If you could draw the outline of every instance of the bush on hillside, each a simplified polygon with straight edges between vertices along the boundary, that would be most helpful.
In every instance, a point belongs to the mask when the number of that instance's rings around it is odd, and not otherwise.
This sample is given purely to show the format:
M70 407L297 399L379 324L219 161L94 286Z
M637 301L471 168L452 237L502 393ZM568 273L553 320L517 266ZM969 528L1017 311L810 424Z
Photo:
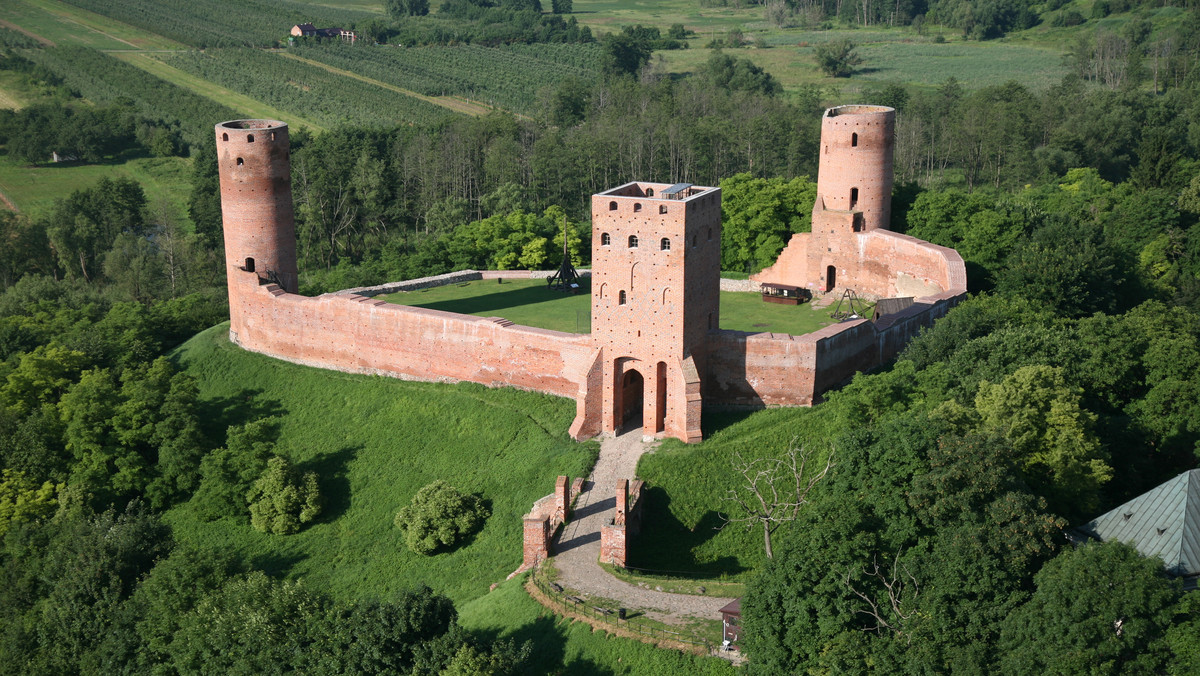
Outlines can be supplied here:
M395 517L395 525L404 532L406 545L414 552L429 555L441 547L450 548L477 530L490 514L490 509L476 496L463 494L442 480L438 480L420 489L409 504L400 510Z
M276 534L289 534L298 532L302 524L312 521L320 512L321 503L316 474L311 471L302 475L283 457L274 456L269 459L265 470L247 494L252 526L262 532Z

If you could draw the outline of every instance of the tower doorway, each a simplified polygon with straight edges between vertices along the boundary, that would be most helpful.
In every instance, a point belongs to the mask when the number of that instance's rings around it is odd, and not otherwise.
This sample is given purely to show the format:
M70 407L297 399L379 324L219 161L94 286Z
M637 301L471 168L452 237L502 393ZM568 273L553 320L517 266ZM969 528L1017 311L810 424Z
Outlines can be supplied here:
M832 291L836 286L836 266L831 265L827 266L826 277L826 283L825 292Z
M621 406L620 427L622 431L632 428L641 428L643 424L642 418L643 414L644 380L642 374L635 369L630 369L621 377L621 389L620 398Z

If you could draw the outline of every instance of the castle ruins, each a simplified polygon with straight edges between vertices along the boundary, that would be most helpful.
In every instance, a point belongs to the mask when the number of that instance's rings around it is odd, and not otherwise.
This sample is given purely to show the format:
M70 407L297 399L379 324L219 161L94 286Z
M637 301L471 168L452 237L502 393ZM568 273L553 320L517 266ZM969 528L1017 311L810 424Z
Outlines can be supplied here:
M701 414L704 407L806 406L848 377L891 360L918 332L966 296L965 267L955 251L889 231L894 110L875 106L844 106L827 110L823 119L817 196L810 233L795 234L775 264L754 277L759 281L807 287L819 293L847 287L869 296L914 296L913 305L875 321L855 318L801 336L724 330L719 327L721 201L720 188L634 181L592 196L592 332L586 336L517 325L500 318L485 318L388 303L363 291L299 296L287 125L271 120L238 120L217 124L216 131L231 320L230 340L248 350L315 367L428 381L466 381L538 391L575 399L577 414L568 432L578 440L639 425L645 437L674 437L691 443L701 440Z

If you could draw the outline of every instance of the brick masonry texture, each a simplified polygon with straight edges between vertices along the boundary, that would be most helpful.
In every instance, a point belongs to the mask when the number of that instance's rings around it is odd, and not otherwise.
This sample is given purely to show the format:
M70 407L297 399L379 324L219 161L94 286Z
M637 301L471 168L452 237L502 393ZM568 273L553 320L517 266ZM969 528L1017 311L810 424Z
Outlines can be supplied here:
M600 562L625 567L628 559L630 541L639 534L643 508L644 481L619 479L616 486L616 504L613 521L601 526Z
M287 126L277 121L239 120L216 125L231 316L230 338L245 349L316 367L429 381L465 381L537 391L575 399L578 413L568 432L578 440L640 424L644 436L700 441L702 407L727 408L812 405L824 390L893 358L921 327L940 317L965 295L965 267L956 252L886 230L890 210L893 110L874 106L845 106L827 111L823 122L818 197L813 214L813 232L794 236L777 261L745 286L767 281L807 286L818 291L848 287L870 296L907 295L918 297L911 308L876 322L847 321L804 336L729 331L719 329L721 194L717 187L688 186L680 195L665 195L666 183L632 182L592 196L592 334L578 335L516 325L509 321L385 303L373 295L474 279L537 277L538 273L467 271L310 297L296 295L297 273Z

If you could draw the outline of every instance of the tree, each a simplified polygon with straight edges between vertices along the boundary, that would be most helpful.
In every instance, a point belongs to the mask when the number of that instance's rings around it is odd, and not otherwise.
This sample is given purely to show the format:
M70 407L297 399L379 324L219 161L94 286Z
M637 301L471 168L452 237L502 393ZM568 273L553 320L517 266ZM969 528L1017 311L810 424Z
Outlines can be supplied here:
M1033 485L1059 509L1072 516L1088 514L1099 505L1099 490L1112 476L1106 453L1093 433L1096 416L1080 406L1081 390L1068 386L1062 369L1048 366L1024 366L996 384L984 382L980 387L974 403L984 427L1001 433L1012 445L1018 455L1023 471Z
M250 422L242 426L232 426L228 429L226 445L204 456L200 465L200 483L192 502L199 517L204 520L213 520L226 516L242 516L246 509L246 496L254 481L261 476L272 453L278 432L278 418L270 417Z
M103 257L121 233L144 234L146 197L140 185L133 178L123 177L112 179L104 177L91 188L74 191L68 198L57 203L47 228L51 244L58 255L60 264L72 275L77 274L90 281L99 275L98 267Z
M761 525L763 529L765 555L769 559L773 558L771 536L782 523L795 520L802 506L808 503L808 496L814 487L833 467L833 452L827 454L824 467L818 471L806 473L806 468L814 453L806 449L792 447L782 459L758 458L748 461L736 452L733 459L733 467L744 479L737 489L728 489L726 500L737 506L736 514L721 517L728 523L745 523L748 528L756 524Z
M848 39L819 44L813 49L817 65L822 72L831 77L849 77L853 72L856 66L862 63L862 59L855 51L855 44Z
M0 484L0 540L14 524L22 522L36 522L47 518L52 515L57 506L56 493L63 488L62 484L56 485L47 481L40 486L22 472L4 468Z
M1162 639L1170 624L1174 601L1178 593L1178 584L1167 578L1161 560L1141 557L1133 547L1117 542L1105 542L1069 548L1048 563L1035 575L1036 592L1003 622L1001 637L1002 660L998 671L1005 673L1084 673L1099 674L1160 673L1165 665L1166 652Z
M625 32L606 35L602 43L604 50L601 66L604 73L614 75L636 75L649 60L651 56L651 50L645 41L637 39Z
M438 480L421 488L414 496L410 504L401 509L395 517L395 525L404 533L407 546L414 552L428 555L441 548L450 548L477 530L490 514L490 509L476 496L463 494L444 481Z
M754 178L750 173L740 173L722 180L722 226L721 249L722 269L743 271L748 269L759 270L773 263L794 233L807 232L811 229L811 210L816 197L816 184L803 177L786 180L779 178Z
M274 456L267 460L267 467L247 494L252 527L261 532L284 535L298 532L302 525L311 521L321 512L321 498L315 472L299 474L284 457Z
M551 0L552 12L555 14L570 14L573 10L573 4L572 0Z

